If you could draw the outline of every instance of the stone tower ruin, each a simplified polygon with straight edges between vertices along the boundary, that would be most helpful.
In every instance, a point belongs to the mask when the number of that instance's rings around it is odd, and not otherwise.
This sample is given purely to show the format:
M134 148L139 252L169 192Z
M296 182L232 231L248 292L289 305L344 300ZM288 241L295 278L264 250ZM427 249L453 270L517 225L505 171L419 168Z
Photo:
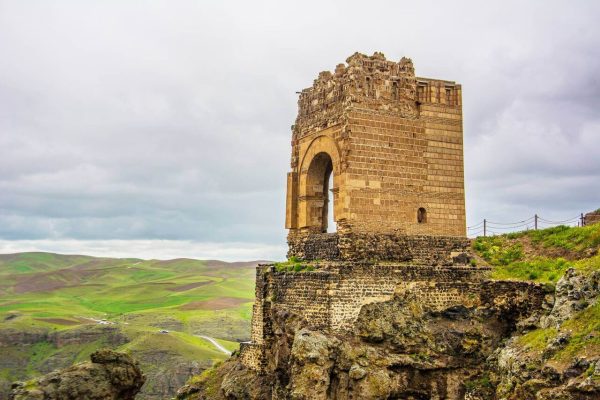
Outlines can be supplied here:
M466 234L461 86L451 81L416 77L412 61L403 57L399 62L387 61L381 52L371 56L355 53L346 60L347 65L339 64L333 72L321 72L310 88L302 90L298 101L299 109L292 136L291 172L287 175L286 226L288 230L289 256L307 260L418 260L424 237L439 238L432 246L444 251L452 248L457 238L464 238ZM327 215L332 212L337 232L328 233ZM424 245L431 247L432 241L426 240Z
M298 117L293 127L291 169L287 176L287 203L286 226L288 230L289 256L294 258L292 263L262 265L257 268L255 302L253 307L251 341L241 345L240 358L245 367L264 373L276 372L277 338L287 319L302 319L304 326L331 334L352 331L363 305L390 300L399 291L410 289L424 304L441 309L457 302L467 304L480 293L486 293L480 284L483 270L469 264L465 215L461 86L450 81L416 77L411 59L403 58L398 62L388 61L380 52L370 56L356 53L335 68L335 73L321 72L312 86L300 93ZM332 212L337 232L328 232L328 212Z

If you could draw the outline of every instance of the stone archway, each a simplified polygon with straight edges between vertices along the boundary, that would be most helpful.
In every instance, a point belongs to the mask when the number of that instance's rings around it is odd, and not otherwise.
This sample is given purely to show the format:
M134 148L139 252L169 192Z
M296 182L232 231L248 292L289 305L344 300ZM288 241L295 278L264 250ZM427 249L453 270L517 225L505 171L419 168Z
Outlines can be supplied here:
M328 190L330 181L333 177L333 161L327 152L320 152L313 157L308 167L306 175L306 187L307 211L307 225L311 230L325 234L328 230L328 213L333 211L334 207L330 203Z
M329 228L337 227L337 223L343 216L343 193L344 177L341 172L340 153L335 140L326 135L322 135L299 145L299 163L296 172L288 176L288 197L286 221L286 227L314 233L322 233L327 231L327 215L333 216L334 223ZM332 187L329 191L328 183ZM326 201L329 197L333 200Z

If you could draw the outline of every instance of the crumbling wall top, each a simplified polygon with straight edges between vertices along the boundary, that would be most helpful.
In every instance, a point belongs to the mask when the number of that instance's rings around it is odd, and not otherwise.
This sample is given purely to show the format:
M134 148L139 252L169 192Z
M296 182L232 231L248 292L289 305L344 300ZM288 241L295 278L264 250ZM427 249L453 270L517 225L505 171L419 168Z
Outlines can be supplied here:
M303 89L298 100L299 111L294 128L294 134L301 136L309 132L314 128L319 129L341 122L343 112L348 110L352 106L383 111L389 111L410 118L417 118L416 104L417 84L413 63L411 59L404 57L398 62L387 60L383 53L375 52L371 57L357 52L346 59L347 65L338 64L333 73L329 71L321 71L311 87Z

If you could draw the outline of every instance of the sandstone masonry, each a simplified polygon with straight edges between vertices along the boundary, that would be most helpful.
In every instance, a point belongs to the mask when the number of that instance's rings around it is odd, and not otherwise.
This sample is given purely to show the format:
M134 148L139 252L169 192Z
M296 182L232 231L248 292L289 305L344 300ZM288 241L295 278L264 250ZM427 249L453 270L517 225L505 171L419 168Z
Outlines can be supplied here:
M291 169L288 175L286 226L289 230L290 256L310 256L320 242L325 248L315 252L327 259L354 259L361 255L342 246L337 252L332 247L336 239L323 240L323 236L309 237L327 232L327 214L332 209L340 245L348 241L343 238L352 235L370 235L369 243L384 248L391 237L428 235L464 238L466 227L464 193L462 113L461 86L450 81L416 77L411 59L403 58L398 62L389 61L379 52L370 57L356 53L347 59L347 65L339 64L333 72L321 72L312 87L303 90L300 95L298 116L293 127ZM330 197L328 191L330 178L334 181ZM304 243L311 244L312 249L302 249ZM385 244L376 244L379 239Z
M488 289L482 284L485 270L468 265L464 196L461 86L455 82L416 77L411 59L403 58L398 62L388 61L380 52L368 57L357 52L337 67L334 73L322 72L311 87L300 92L298 117L293 127L291 169L288 174L286 223L290 256L316 269L309 272L279 272L275 265L264 265L257 268L255 302L253 310L251 343L242 344L240 358L244 366L268 374L267 349L275 344L278 333L273 328L274 314L303 319L310 328L334 334L352 330L362 307L371 303L388 301L399 291L410 290L425 304L440 309L457 304L477 304ZM328 214L332 210L337 232L328 233Z

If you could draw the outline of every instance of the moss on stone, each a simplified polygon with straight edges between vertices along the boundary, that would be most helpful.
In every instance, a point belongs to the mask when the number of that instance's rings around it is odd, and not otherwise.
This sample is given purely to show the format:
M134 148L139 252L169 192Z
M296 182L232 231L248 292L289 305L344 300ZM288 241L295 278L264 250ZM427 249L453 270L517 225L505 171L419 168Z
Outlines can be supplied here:
M518 343L522 346L532 350L543 350L547 345L549 341L557 336L557 330L554 328L547 328L545 329L537 329L530 332L518 338Z

